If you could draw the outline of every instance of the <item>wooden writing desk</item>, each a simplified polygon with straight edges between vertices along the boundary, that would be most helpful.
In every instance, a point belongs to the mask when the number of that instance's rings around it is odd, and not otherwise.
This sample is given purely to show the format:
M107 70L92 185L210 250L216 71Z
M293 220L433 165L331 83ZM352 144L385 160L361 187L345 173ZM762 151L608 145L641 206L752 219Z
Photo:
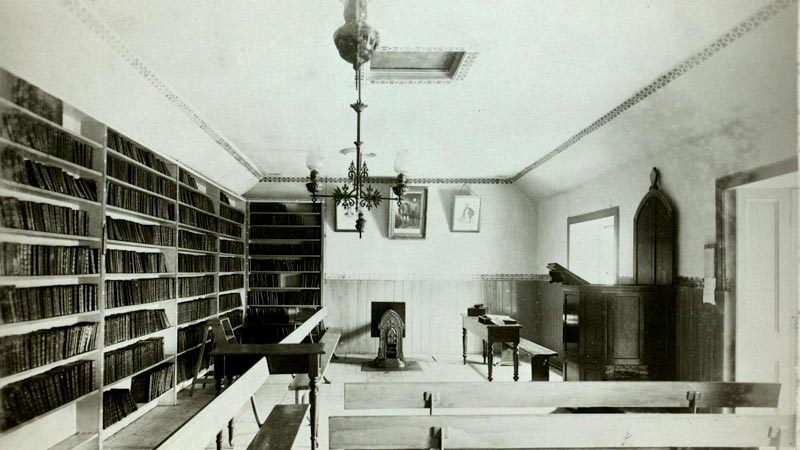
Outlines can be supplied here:
M483 342L484 355L488 355L488 381L492 381L493 358L492 345L499 342L510 344L513 350L514 382L518 381L519 363L519 352L518 347L520 339L520 331L522 326L518 324L500 325L480 323L477 317L471 317L462 314L462 325L463 363L466 364L467 344L467 332L469 331L481 338Z

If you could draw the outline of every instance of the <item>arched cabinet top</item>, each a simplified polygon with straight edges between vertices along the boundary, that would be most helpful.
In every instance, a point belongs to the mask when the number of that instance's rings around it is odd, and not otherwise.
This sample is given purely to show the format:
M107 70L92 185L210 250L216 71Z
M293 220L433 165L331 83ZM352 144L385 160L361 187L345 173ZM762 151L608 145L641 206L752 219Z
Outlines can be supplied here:
M651 185L648 191L641 200L634 217L634 274L635 284L650 285L671 285L675 276L675 231L676 225L675 212L669 199L659 188L660 174L657 168L653 168L650 175Z

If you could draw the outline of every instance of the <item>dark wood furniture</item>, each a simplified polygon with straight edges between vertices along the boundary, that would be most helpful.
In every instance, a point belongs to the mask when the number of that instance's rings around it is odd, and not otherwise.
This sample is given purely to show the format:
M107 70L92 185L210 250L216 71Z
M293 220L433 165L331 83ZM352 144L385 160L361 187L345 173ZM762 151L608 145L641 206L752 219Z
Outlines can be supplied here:
M528 355L531 360L531 381L549 381L549 362L550 358L556 357L558 353L550 349L523 338L520 338L519 347L519 352Z
M483 342L483 349L484 363L486 363L486 358L488 355L488 381L492 381L493 356L492 347L494 343L507 343L512 347L513 353L514 374L513 378L515 382L519 380L519 354L518 347L520 340L520 330L522 326L518 324L499 325L490 323L488 324L480 323L477 317L471 317L462 313L462 328L463 364L466 364L467 344L467 331L471 332L481 338Z
M321 358L320 363L320 377L325 381L325 372L334 355L336 347L344 331L338 328L327 328L318 342L324 346L324 353ZM300 373L295 376L289 386L289 390L295 391L295 403L300 403L299 392L310 390L310 379L308 374Z

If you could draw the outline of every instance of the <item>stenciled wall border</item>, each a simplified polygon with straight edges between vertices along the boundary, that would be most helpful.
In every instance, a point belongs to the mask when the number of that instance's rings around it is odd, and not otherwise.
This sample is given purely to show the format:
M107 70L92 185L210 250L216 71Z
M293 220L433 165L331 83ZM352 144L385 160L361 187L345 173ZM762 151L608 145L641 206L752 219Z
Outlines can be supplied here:
M409 178L405 181L410 184L511 184L512 180L505 178ZM310 179L307 177L264 176L260 179L259 182L288 183L307 183ZM396 184L396 178L392 177L370 177L366 182L374 184ZM321 183L351 183L350 180L344 177L320 177Z
M525 168L511 178L513 183L568 149L582 139L608 123L621 114L692 69L704 62L720 51L777 15L798 0L777 0L758 11L707 46L682 62L610 111L554 149Z
M249 162L232 144L217 131L174 90L165 82L150 68L129 48L114 33L104 22L78 0L62 0L61 5L71 13L89 30L110 47L155 89L174 105L204 133L208 136L220 147L233 157L236 161L257 178L263 177L263 173Z
M465 280L486 281L545 281L550 279L548 275L524 273L505 274L482 274L442 273L438 274L424 273L326 273L323 280L338 281L405 281L416 280L439 281L461 281Z

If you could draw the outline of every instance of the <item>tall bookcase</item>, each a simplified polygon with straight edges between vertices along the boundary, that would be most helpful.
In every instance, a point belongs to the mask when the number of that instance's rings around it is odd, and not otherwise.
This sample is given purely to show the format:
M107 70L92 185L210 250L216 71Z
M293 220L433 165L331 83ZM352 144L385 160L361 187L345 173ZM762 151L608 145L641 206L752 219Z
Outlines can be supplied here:
M246 291L244 229L246 201L198 175L180 163L160 155L0 69L0 231L0 403L0 448L29 449L101 449L110 437L159 404L175 404L178 392L187 386L202 339L202 321L223 314L240 327L244 316L243 297Z
M324 218L323 203L298 202L250 201L248 205L249 224L248 235L248 290L247 313L249 322L260 324L265 342L278 342L322 306L323 236L322 226Z

